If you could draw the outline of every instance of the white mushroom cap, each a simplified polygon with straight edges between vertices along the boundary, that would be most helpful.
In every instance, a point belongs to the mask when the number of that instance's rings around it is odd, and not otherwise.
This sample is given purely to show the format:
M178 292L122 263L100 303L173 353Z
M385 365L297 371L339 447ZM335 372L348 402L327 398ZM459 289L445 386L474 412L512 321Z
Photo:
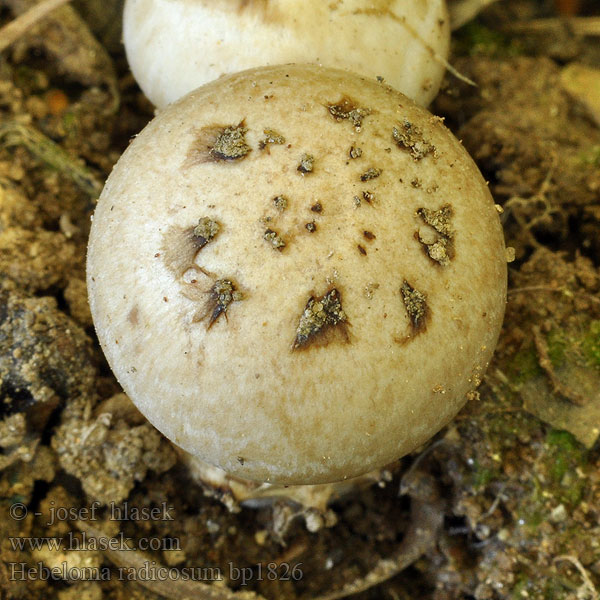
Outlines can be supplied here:
M484 180L463 147L439 120L391 88L346 72L305 65L290 65L249 70L206 85L161 112L130 145L106 183L94 216L88 255L88 282L91 308L100 342L111 367L127 394L158 429L187 451L240 477L288 484L321 483L353 477L393 461L426 441L455 415L479 381L496 344L504 312L506 285L505 247L498 216Z
M432 100L440 85L449 48L449 21L444 0L337 0L333 2L322 0L126 0L123 36L128 59L133 73L148 98L158 107L163 107L199 86L228 73L259 66L294 62L313 63L350 70L369 77L384 77L387 83L424 105Z

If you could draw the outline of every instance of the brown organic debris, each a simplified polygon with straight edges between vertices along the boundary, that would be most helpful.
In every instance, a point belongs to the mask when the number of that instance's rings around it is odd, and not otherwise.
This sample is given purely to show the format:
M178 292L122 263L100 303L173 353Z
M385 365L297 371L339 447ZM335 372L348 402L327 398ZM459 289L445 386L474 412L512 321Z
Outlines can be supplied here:
M426 327L426 323L429 316L429 309L427 303L425 294L414 288L404 279L400 289L402 297L410 322L412 335L418 334L424 331Z
M358 132L361 129L363 120L367 116L371 114L371 110L367 108L362 108L356 105L354 101L347 97L343 97L339 102L331 104L327 106L329 112L336 121L349 120Z
M285 241L281 237L277 232L271 229L267 229L264 233L263 238L276 250L281 251L286 245Z
M313 233L317 230L317 226L314 220L305 224L305 227L309 233Z
M400 148L409 151L413 159L417 161L422 159L429 154L432 154L435 158L437 155L435 146L434 146L424 139L421 129L409 121L405 119L401 125L392 129L392 136L394 140Z
M308 301L302 314L296 332L296 336L292 348L294 350L305 347L313 343L317 337L321 335L329 329L347 323L347 317L342 308L340 292L335 288L328 291L324 296L320 297L311 296Z

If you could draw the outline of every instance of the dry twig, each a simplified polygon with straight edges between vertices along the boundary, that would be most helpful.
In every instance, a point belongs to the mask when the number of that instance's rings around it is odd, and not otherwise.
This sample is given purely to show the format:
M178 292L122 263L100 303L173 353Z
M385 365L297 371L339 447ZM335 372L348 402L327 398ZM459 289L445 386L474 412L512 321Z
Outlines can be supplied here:
M68 2L70 0L43 0L9 23L0 30L0 53L22 36L26 31L37 23L42 19L50 12Z
M98 198L103 186L89 170L50 139L32 127L17 122L13 120L0 122L0 144L8 147L13 146L23 146L39 159L51 167L64 174L92 198Z
M587 572L577 557L569 555L560 555L562 556L555 557L553 562L556 563L562 561L567 561L574 565L581 575L584 583L582 585L580 589L589 593L589 597L593 600L599 600L599 595Z

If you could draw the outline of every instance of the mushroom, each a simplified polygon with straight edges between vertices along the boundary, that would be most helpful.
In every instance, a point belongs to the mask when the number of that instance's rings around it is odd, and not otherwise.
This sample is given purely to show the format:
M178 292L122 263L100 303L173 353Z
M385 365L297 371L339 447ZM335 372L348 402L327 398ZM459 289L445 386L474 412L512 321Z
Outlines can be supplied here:
M486 183L462 146L440 120L388 86L344 71L308 65L263 67L227 76L199 88L163 111L134 140L111 173L95 210L89 243L87 273L90 303L98 337L109 363L127 395L159 430L189 453L240 478L284 484L316 484L348 479L390 463L427 441L456 414L479 383L494 350L502 323L506 291L506 256L500 221Z
M123 38L128 59L134 76L149 99L158 107L163 107L197 87L226 74L253 67L294 62L306 62L347 69L373 78L382 76L388 83L425 106L432 100L440 85L449 48L449 20L444 0L379 0L373 3L362 0L339 0L332 2L312 0L127 0L124 12Z

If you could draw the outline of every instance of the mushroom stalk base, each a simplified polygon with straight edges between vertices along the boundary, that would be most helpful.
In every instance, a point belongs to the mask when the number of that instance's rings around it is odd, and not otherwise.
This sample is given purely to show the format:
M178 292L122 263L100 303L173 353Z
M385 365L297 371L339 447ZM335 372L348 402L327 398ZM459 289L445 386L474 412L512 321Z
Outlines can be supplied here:
M335 513L329 508L330 503L348 494L376 484L383 488L392 478L392 466L370 472L361 476L334 483L310 485L286 485L256 482L231 475L222 469L211 465L200 459L178 448L181 459L188 468L193 480L203 486L206 495L218 499L232 512L238 512L241 507L260 508L271 505L287 505L296 509L292 516L303 516L309 531L317 531L323 527L330 527L336 524L337 520Z

